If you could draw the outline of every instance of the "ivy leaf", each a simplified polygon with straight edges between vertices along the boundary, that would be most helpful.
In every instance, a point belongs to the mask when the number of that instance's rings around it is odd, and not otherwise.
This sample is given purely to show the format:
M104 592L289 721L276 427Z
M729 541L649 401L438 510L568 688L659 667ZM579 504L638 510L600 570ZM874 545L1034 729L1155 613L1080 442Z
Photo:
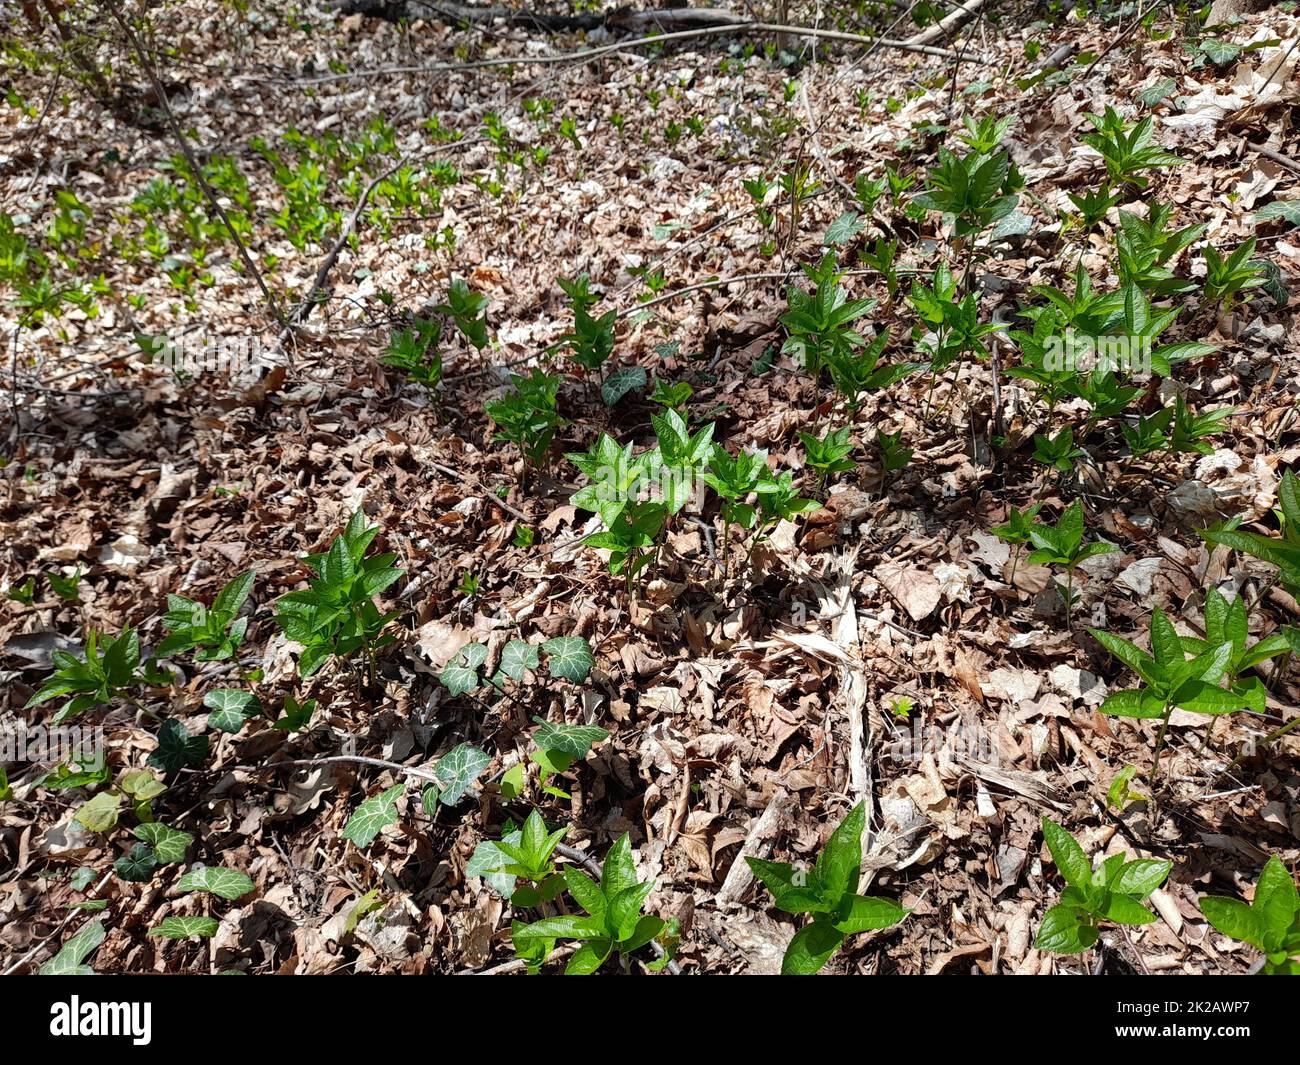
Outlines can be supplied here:
M1262 207L1255 215L1255 222L1260 223L1280 219L1294 225L1300 225L1300 199L1293 200L1277 200Z
M248 875L240 871L223 867L214 867L200 866L184 874L176 886L178 892L185 893L197 890L209 892L229 901L237 900L253 890L255 884Z
M638 366L616 368L602 383L601 390L602 399L607 407L615 406L627 393L637 390L643 390L647 384L647 374L645 368Z
M38 969L38 975L94 975L93 969L83 964L84 960L103 942L106 932L102 922L96 921L83 927L74 935L65 941L57 955Z
M117 859L114 864L114 870L120 879L130 882L139 883L149 882L159 864L151 847L145 843L135 843L129 853Z
M500 673L513 680L518 681L522 679L526 671L537 669L539 664L539 651L538 646L517 638L507 643L502 652L499 668Z
M405 792L405 783L399 783L364 801L352 815L342 833L343 838L350 840L358 847L364 849L370 845L382 829L396 822L398 816L396 805L398 798Z
M491 757L488 753L468 743L462 743L442 757L433 771L438 780L441 790L439 801L444 805L453 806L458 803L466 791L478 778L490 763Z
M159 925L149 930L147 935L171 939L185 939L196 936L206 938L213 936L219 928L219 922L214 918L203 916L170 916L162 921Z
M208 752L208 739L204 736L191 736L183 723L169 718L159 729L157 749L148 756L146 764L167 772L174 772L186 766L201 764Z
M597 726L587 725L571 725L564 723L553 724L539 717L533 718L540 726L534 736L534 741L541 750L562 752L574 759L584 758L594 744L604 741L610 735L607 731Z
M1200 49L1208 58L1218 66L1224 66L1234 61L1241 53L1241 47L1230 42L1219 39L1211 38L1201 42Z
M90 831L101 833L111 830L117 823L121 802L121 796L115 792L104 792L95 796L82 805L74 815L74 819Z
M542 645L548 656L548 669L553 676L579 683L585 680L594 662L590 646L585 638L574 636L552 638Z
M1174 93L1177 87L1176 81L1171 77L1164 77L1137 92L1136 98L1138 102L1147 107L1154 107Z
M441 671L439 679L453 698L475 689L479 683L478 671L487 657L488 649L486 645L481 643L474 643L463 648Z
M845 244L865 228L858 212L849 210L843 213L834 220L827 229L822 242L825 246Z
M241 730L246 720L260 711L260 704L255 695L250 692L233 689L216 689L205 694L203 704L212 711L208 716L207 721L209 727L233 734Z
M183 861L189 846L193 839L192 834L155 822L136 825L133 831L135 836L151 847L159 864L169 864Z

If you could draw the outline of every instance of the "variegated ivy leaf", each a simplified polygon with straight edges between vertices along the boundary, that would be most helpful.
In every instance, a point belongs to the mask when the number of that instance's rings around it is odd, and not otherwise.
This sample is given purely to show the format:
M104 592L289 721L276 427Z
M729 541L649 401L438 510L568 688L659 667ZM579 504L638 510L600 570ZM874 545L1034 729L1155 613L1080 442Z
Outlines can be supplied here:
M196 936L205 938L213 936L219 928L219 922L214 918L203 916L170 916L162 921L159 925L149 930L148 935L172 939L185 939Z
M440 674L440 680L453 698L475 689L479 683L478 671L486 660L488 652L487 645L480 643L474 643L463 648L443 669Z
M1255 222L1265 222L1280 219L1295 225L1300 225L1300 198L1291 200L1277 200L1264 206L1255 215Z
M477 846L466 866L465 875L482 877L489 887L504 898L509 899L514 892L517 881L517 876L503 871L505 866L512 864L515 860L499 848L497 841L483 840ZM522 838L522 831L518 829L504 836L501 842L515 846L519 844Z
M536 670L539 665L540 656L538 646L519 639L515 639L507 643L502 652L499 667L499 673L515 681L521 680L527 670Z
M136 826L133 830L135 836L151 847L159 864L168 864L183 861L189 845L193 840L193 835L158 823L146 823Z
M184 893L197 890L209 892L232 902L253 891L254 883L248 875L240 871L223 867L212 867L200 866L184 874L177 885L177 892Z
M128 882L139 883L149 882L159 864L151 847L144 843L135 843L127 854L117 859L114 864L114 870L120 879Z
M541 750L560 752L576 759L584 758L593 745L606 739L610 733L600 727L588 725L553 724L539 717L533 718L540 726L534 736L534 741Z
M615 405L630 392L643 389L647 386L647 374L644 366L618 367L609 374L601 386L601 394L605 405L611 407Z
M74 935L65 941L57 955L38 969L38 975L94 975L93 969L83 964L84 960L103 942L106 932L102 922L96 921L84 926Z
M548 669L553 676L579 683L585 680L594 662L590 646L585 638L574 636L555 638L548 640L542 645L548 656Z
M405 783L399 783L377 795L365 800L350 817L342 833L343 838L350 840L361 849L370 845L382 829L395 822L398 816L396 803L405 790Z
M444 805L453 806L458 803L468 789L478 778L490 763L491 757L488 753L468 743L462 743L442 757L434 770L441 790L439 798Z
M147 757L146 763L167 772L174 772L188 765L196 765L202 762L208 751L208 741L206 736L191 736L183 723L170 718L161 725L158 735L158 748Z
M205 694L203 702L211 711L207 719L208 727L229 733L238 733L242 728L246 720L260 711L260 704L254 693L233 689L216 689Z

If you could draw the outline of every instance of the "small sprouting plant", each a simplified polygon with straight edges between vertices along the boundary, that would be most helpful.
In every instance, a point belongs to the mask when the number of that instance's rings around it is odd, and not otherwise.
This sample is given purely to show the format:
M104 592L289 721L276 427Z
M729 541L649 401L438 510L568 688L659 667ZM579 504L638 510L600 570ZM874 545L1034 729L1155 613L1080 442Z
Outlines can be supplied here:
M1134 424L1121 423L1120 430L1133 455L1139 458L1168 448L1171 442L1169 434L1175 411L1173 407L1166 407L1149 416L1139 414Z
M588 975L596 973L614 952L626 963L627 956L647 945L666 929L666 922L655 916L642 914L642 908L655 885L654 881L641 882L637 878L629 836L625 834L614 843L606 857L599 884L575 867L566 866L563 872L566 888L586 915L569 914L545 918L530 924L516 920L512 924L512 938L517 954L528 962L530 970L535 971L551 953L558 939L575 939L583 944L570 958L565 969L565 975Z
M669 385L661 378L655 380L655 386L649 397L650 401L681 413L695 391L688 382L679 382Z
M1209 588L1205 595L1203 624L1205 638L1180 636L1180 641L1185 652L1195 657L1228 644L1232 648L1224 672L1225 683L1243 708L1260 713L1265 711L1266 694L1263 682L1257 675L1245 676L1259 664L1295 650L1288 633L1294 634L1293 630L1285 630L1254 642L1249 642L1249 626L1246 607L1241 598L1235 596L1230 600L1215 588Z
M1042 434L1035 434L1033 460L1043 464L1059 473L1068 473L1073 470L1079 459L1087 457L1087 453L1075 444L1073 431L1067 427L1050 437Z
M1265 955L1262 973L1266 975L1300 975L1300 896L1291 875L1278 857L1272 855L1263 867L1250 904L1231 897L1208 895L1200 897L1199 905L1208 922L1222 934L1255 947Z
M877 271L885 282L888 295L892 299L896 296L899 288L899 278L897 270L897 254L899 243L896 239L887 241L883 238L877 238L871 250L863 249L858 256L862 264Z
M669 513L665 503L658 501L630 501L623 505L606 530L586 537L583 542L593 547L610 551L609 570L612 575L625 577L628 594L631 595L635 578L654 558L654 549Z
M575 320L574 330L562 338L561 343L567 347L575 361L587 371L598 371L613 353L615 341L614 331L617 318L617 309L612 309L598 318L590 314L588 310L598 299L589 291L589 277L586 273L571 281L560 279L561 288L568 296Z
M492 888L519 907L532 907L554 900L565 887L565 878L557 873L553 857L556 848L568 833L568 827L562 827L549 833L539 811L532 810L520 828L507 831L498 841L484 840L477 845L466 868L466 876L482 876ZM518 880L528 881L520 886Z
M1224 431L1226 420L1235 413L1236 408L1231 406L1216 408L1199 415L1194 413L1187 405L1182 396L1177 396L1175 402L1169 445L1174 452L1192 452L1204 455L1213 454L1214 446L1207 442L1209 438Z
M833 252L828 251L820 263L815 266L804 264L803 269L814 287L812 291L804 291L792 285L787 291L788 311L779 319L790 333L782 348L782 352L796 355L815 380L824 366L835 356L849 354L855 349L866 345L866 340L852 328L851 324L871 311L875 304L874 300L849 300L840 284L843 274L837 269Z
M392 335L384 355L380 359L381 363L399 370L430 391L435 391L440 383L442 372L442 358L438 345L441 335L441 323L435 319L425 319L416 317L408 328L397 331Z
M306 556L302 561L312 574L306 589L285 594L277 601L275 619L287 637L303 647L297 662L300 677L312 676L331 655L345 658L359 650L364 651L369 678L373 682L376 651L394 638L382 632L399 613L380 613L373 598L394 583L404 571L393 565L397 557L394 553L366 554L380 527L368 524L364 512L359 508L324 553Z
M974 150L961 157L940 147L937 166L929 170L927 188L912 200L919 207L940 213L953 220L955 236L963 237L980 232L1002 220L1015 209L1024 182L1006 151L988 152Z
M1193 280L1176 277L1169 265L1187 248L1203 235L1208 226L1203 223L1172 230L1167 228L1173 208L1166 204L1152 204L1145 219L1129 211L1119 211L1120 226L1116 233L1117 262L1116 269L1122 285L1135 284L1151 296L1164 296L1189 290L1195 287Z
M1274 512L1280 523L1280 536L1274 537L1241 530L1237 519L1201 531L1199 535L1208 542L1252 555L1277 567L1283 588L1292 594L1300 594L1300 481L1291 470L1285 470L1278 491L1280 508Z
M1247 705L1246 697L1219 685L1227 674L1233 655L1233 644L1225 628L1218 633L1225 638L1217 645L1183 640L1165 613L1156 607L1150 623L1151 654L1144 651L1131 641L1096 628L1087 630L1102 646L1137 674L1141 682L1138 687L1111 692L1098 708L1105 714L1133 718L1159 719L1161 723L1154 752L1151 780L1156 780L1169 719L1174 708L1209 715L1219 715L1243 709Z
M489 343L486 321L487 296L470 289L463 279L454 279L448 288L445 302L434 307L437 312L451 317L459 331L475 348L481 350Z
M889 340L889 331L883 330L861 349L854 347L830 349L825 357L833 381L839 393L843 396L850 411L855 412L860 407L863 394L884 388L925 367L923 363L903 363L879 365L880 358Z
M1073 583L1076 570L1086 559L1119 550L1116 545L1099 541L1084 545L1084 519L1082 501L1077 500L1062 513L1055 526L1037 521L1029 527L1029 539L1036 549L1027 559L1031 564L1063 566L1067 575L1066 584L1057 586L1066 607L1067 625L1071 624L1074 600Z
M715 423L708 423L692 433L685 418L672 407L660 413L651 414L651 421L659 447L644 457L647 474L658 483L662 499L670 514L676 514L690 501L703 469L712 453Z
M317 708L317 700L309 698L300 703L291 695L286 695L284 701L281 715L273 721L272 727L277 730L288 732L299 732L305 730L309 724Z
M1152 859L1125 860L1125 854L1113 854L1094 868L1078 842L1061 826L1049 818L1043 818L1044 838L1055 865L1066 883L1059 902L1047 911L1040 926L1035 945L1037 949L1062 954L1081 953L1096 944L1102 921L1128 926L1150 924L1158 919L1143 903L1165 880L1171 869L1171 862Z
M1224 312L1229 311L1239 293L1265 285L1266 275L1262 264L1249 260L1256 247L1256 238L1252 237L1243 243L1232 253L1225 257L1208 244L1203 251L1207 270L1204 291L1205 299L1211 303L1221 303Z
M1030 542L1034 519L1038 513L1042 503L1034 503L1023 511L1012 505L1008 506L1007 521L1003 524L995 527L991 530L999 539L1015 548L1009 580L1013 583L1017 565L1024 546Z
M1102 182L1100 186L1087 189L1083 194L1067 193L1068 197L1078 212L1078 224L1085 234L1106 218L1108 211L1123 199L1123 191L1112 192L1108 184Z
M1000 119L994 115L987 115L977 120L966 114L963 119L965 132L958 132L958 138L974 152L986 155L995 151L1015 121L1015 115L1010 115Z
M876 442L876 448L881 460L882 470L886 478L891 473L905 468L913 457L914 449L903 446L902 441L903 435L901 430L891 434L880 429L877 433Z
M560 379L534 367L529 376L511 375L512 389L500 398L486 402L483 408L498 428L494 438L514 443L529 466L540 467L546 459L556 432L565 422L558 413L557 402Z
M865 825L865 804L860 802L852 808L832 834L812 869L745 856L750 869L771 893L778 910L795 915L811 914L812 920L795 934L782 958L783 975L811 975L823 968L849 935L891 927L904 919L909 911L891 900L855 894L861 877L861 840Z
M1095 132L1084 134L1082 139L1102 156L1109 181L1114 185L1129 184L1145 189L1149 182L1143 175L1145 171L1177 165L1183 161L1179 156L1164 149L1154 142L1154 117L1147 116L1135 124L1127 123L1113 107L1107 106L1103 115L1089 114L1084 116L1093 125Z
M855 445L850 438L850 428L846 426L836 430L829 430L820 438L801 431L798 435L804 447L806 465L817 472L819 487L824 486L827 478L833 474L852 471L858 466L850 457Z
M248 618L238 616L253 587L255 574L251 569L237 576L222 588L209 607L181 595L169 594L167 598L168 609L163 618L163 624L170 634L158 645L156 653L160 658L180 652L197 649L197 661L219 661L232 657L241 646L248 624Z
M140 643L137 631L129 627L115 638L103 636L92 630L88 632L83 657L78 658L66 651L56 649L51 653L55 670L25 704L26 708L67 696L72 696L52 718L57 723L70 719L95 706L107 705L119 698L135 703L128 690L139 686L165 684L169 676L157 670L152 660L141 663Z

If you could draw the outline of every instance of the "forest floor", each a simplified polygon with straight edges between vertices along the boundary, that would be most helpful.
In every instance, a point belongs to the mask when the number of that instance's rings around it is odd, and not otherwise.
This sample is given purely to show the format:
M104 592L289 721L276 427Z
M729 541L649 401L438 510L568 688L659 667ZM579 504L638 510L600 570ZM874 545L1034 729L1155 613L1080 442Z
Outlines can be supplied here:
M1219 346L1179 375L1200 409L1236 407L1210 454L1127 455L1117 431L1097 429L1065 471L1032 462L1033 435L1089 423L1077 402L1050 413L1016 381L1000 380L1008 440L991 447L989 363L912 376L868 397L854 424L858 470L832 479L823 508L781 525L749 558L712 507L672 525L657 567L631 596L583 538L599 525L569 500L582 481L561 456L595 440L654 441L644 387L608 406L588 380L564 378L554 462L527 480L516 447L495 440L482 404L572 328L558 279L589 273L599 312L619 311L614 365L693 385L690 413L730 449L765 447L779 469L803 469L799 433L829 426L832 406L783 348L786 292L821 255L858 175L916 174L912 195L964 116L1015 116L1004 143L1024 177L1023 222L986 246L975 272L982 321L1011 321L1036 284L1071 290L1076 263L1111 290L1115 212L1086 238L1060 221L1102 164L1081 140L1088 112L1155 113L1157 141L1183 158L1116 205L1174 204L1176 224L1206 223L1203 242L1228 250L1250 237L1293 289L1300 267L1296 228L1253 216L1300 185L1295 14L1277 7L1217 35L1247 49L1217 64L1162 13L1130 34L1133 9L1104 18L980 18L953 38L962 60L794 37L785 64L756 36L702 38L559 64L536 60L619 38L323 14L294 4L169 4L154 15L170 109L203 158L227 158L246 177L219 190L250 221L245 240L286 309L301 300L368 182L405 160L424 188L369 199L281 366L183 376L147 363L133 335L246 337L271 350L276 322L213 218L198 262L182 208L150 207L149 183L177 174L175 141L120 39L115 74L140 103L105 109L77 86L13 69L8 80L27 105L0 111L0 202L18 231L45 241L65 188L90 212L67 276L103 279L95 313L68 308L18 330L3 502L5 593L36 577L29 604L10 595L0 612L4 715L47 721L56 704L22 710L59 651L131 624L156 647L168 592L208 602L238 572L256 570L248 635L234 662L171 661L173 685L150 691L146 707L209 737L207 759L168 775L151 815L195 837L187 858L139 884L108 874L136 840L126 828L96 834L73 817L91 791L44 786L50 766L10 766L0 833L0 969L39 967L84 920L104 922L99 972L512 972L511 905L465 867L477 844L529 809L499 792L503 772L527 759L532 718L599 725L611 735L531 803L596 860L628 832L641 876L657 882L646 911L680 921L682 972L776 972L798 920L776 910L740 855L808 863L855 801L869 812L864 884L913 910L896 928L850 938L829 968L860 973L1245 972L1252 954L1208 927L1196 897L1247 891L1266 855L1300 858L1300 773L1294 736L1250 754L1246 745L1296 714L1296 671L1270 677L1267 711L1216 719L1175 711L1163 757L1167 796L1109 805L1109 785L1127 764L1147 774L1158 722L1103 716L1097 706L1132 676L1086 632L1091 625L1144 642L1153 607L1195 634L1207 586L1243 595L1257 637L1300 615L1266 564L1205 544L1196 531L1232 515L1269 526L1282 471L1299 458L1297 298L1256 291L1229 316L1189 295L1169 338ZM304 682L271 610L361 505L405 573L380 599L399 616L373 686L335 663ZM1174 869L1150 900L1159 918L1081 959L1036 951L1033 937L1062 885L1041 844L1044 814L1072 831L1088 853L1168 858ZM909 269L928 275L944 248L936 214L917 221L889 196L834 238L852 297L879 301L858 328L891 330L890 354L910 359ZM581 689L531 676L508 701L449 696L437 674L465 645L576 635L589 640L596 663ZM481 352L445 329L443 385L436 398L379 361L393 333L440 302L452 277L485 295L492 342ZM425 809L414 786L368 848L340 835L359 805L405 779L391 768L343 760L274 769L274 763L351 754L425 769L466 741L492 760L462 803ZM1090 536L1118 547L1085 563L1069 623L1049 572L992 535L1013 506L1055 515L1082 499ZM205 692L244 681L273 709L289 694L319 703L310 727L291 734L258 717L232 735L208 727ZM112 772L141 767L158 743L155 719L120 701L85 715L104 729ZM192 862L246 871L257 889L235 903L174 889ZM898 294L854 257L882 235L900 239ZM213 915L220 927L209 939L159 939L147 931L170 915ZM911 463L885 478L874 445L877 431L901 432ZM796 203L776 179L794 172L820 187ZM776 187L761 212L742 183L765 177ZM149 253L149 224L166 232L170 258ZM1065 44L1064 73L1033 76ZM1149 107L1137 95L1167 79L1175 85ZM70 599L48 575L81 578ZM1178 266L1204 274L1198 251Z

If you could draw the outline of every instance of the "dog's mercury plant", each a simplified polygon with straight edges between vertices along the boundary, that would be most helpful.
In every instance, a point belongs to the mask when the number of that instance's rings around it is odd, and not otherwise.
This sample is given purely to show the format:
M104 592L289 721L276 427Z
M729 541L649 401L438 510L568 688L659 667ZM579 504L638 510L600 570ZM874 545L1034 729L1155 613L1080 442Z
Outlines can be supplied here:
M890 900L856 894L861 874L861 840L865 825L865 804L860 802L852 808L833 833L811 869L800 869L790 864L749 857L745 859L757 879L769 890L778 909L795 915L810 914L812 919L794 935L782 960L783 975L811 975L821 970L849 936L898 924L910 911Z
M1211 925L1223 935L1254 947L1265 955L1260 972L1266 975L1300 975L1300 896L1291 875L1278 857L1272 855L1264 866L1249 904L1235 898L1211 895L1202 896L1199 900L1200 909Z
M1054 953L1069 954L1081 953L1096 944L1102 922L1131 926L1150 924L1158 919L1143 903L1165 881L1171 869L1171 862L1151 859L1127 860L1124 854L1114 854L1094 868L1080 845L1064 828L1049 818L1044 818L1042 823L1044 838L1054 863L1066 884L1059 901L1044 914L1035 943L1037 949Z

